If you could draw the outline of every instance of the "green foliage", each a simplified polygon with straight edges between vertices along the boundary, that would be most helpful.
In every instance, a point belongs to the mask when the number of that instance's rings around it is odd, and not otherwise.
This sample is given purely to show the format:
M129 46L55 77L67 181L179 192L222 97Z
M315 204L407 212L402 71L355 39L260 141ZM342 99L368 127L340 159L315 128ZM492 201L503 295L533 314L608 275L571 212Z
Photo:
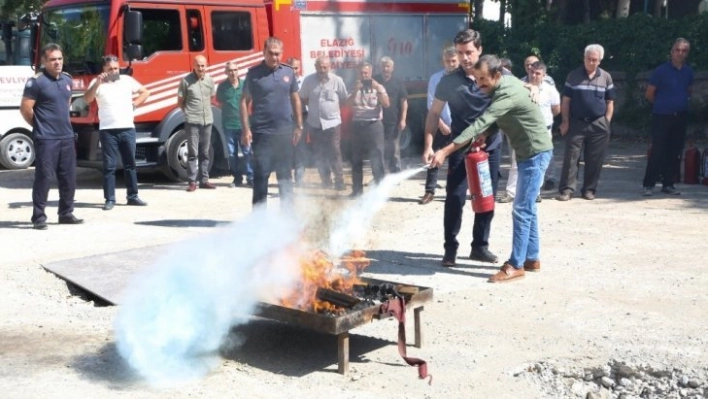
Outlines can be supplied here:
M677 37L684 37L691 42L690 64L696 71L708 70L708 14L696 15L677 20L659 19L639 13L624 19L606 19L578 25L559 25L539 14L534 18L519 19L513 28L502 27L497 21L476 21L473 28L482 33L484 52L510 58L514 65L514 73L518 76L526 75L523 69L523 59L530 54L538 55L549 66L549 73L560 86L570 71L582 65L583 51L588 44L599 43L606 49L601 66L604 70L626 72L627 92L636 94L626 101L617 119L628 120L635 118L647 119L648 105L641 96L636 95L639 90L635 78L640 73L653 70L659 64L667 60L672 43ZM700 112L696 112L694 120L705 120Z
M30 11L38 12L46 1L47 0L5 0L0 2L2 5L0 8L0 12L2 15L2 19L10 20L14 20Z

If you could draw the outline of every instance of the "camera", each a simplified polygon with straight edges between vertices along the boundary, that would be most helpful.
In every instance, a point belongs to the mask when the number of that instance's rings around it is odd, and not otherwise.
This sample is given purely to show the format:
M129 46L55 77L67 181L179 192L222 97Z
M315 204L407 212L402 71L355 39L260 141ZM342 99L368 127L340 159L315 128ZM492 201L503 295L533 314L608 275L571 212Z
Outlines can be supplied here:
M372 89L372 79L365 79L367 80L362 80L362 86L364 90L369 91Z

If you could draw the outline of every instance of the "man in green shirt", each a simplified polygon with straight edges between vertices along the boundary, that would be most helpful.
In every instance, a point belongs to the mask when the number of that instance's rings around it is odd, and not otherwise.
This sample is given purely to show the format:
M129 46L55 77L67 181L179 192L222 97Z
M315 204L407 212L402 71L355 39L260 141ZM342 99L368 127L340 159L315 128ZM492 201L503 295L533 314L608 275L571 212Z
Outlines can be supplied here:
M495 55L483 55L474 66L474 74L478 87L492 97L490 107L474 123L467 128L447 146L436 152L431 163L431 167L440 167L447 156L477 140L496 122L499 127L508 136L511 146L515 150L518 169L517 189L513 207L513 239L511 256L498 273L488 280L492 283L505 282L523 277L526 271L540 272L539 253L540 249L536 199L543 181L543 177L551 158L553 146L550 138L547 133L546 123L538 105L533 102L524 83L512 76L502 76L502 66L500 61ZM480 144L472 143L473 150L479 150Z
M233 186L238 187L243 185L243 174L245 168L246 182L248 186L253 186L253 177L252 154L250 145L245 146L241 143L242 129L240 114L240 103L242 91L242 85L238 75L239 71L236 62L232 61L226 63L225 68L227 79L218 85L216 97L222 111L222 126L224 134L227 139L227 145L229 153L229 167L233 177ZM244 159L244 168L240 168L238 154L239 146Z

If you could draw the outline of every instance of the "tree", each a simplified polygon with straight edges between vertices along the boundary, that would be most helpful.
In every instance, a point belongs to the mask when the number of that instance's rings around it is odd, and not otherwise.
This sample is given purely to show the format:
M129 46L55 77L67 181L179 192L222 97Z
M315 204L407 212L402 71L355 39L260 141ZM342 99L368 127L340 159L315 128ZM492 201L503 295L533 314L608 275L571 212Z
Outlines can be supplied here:
M484 0L474 0L473 4L474 20L475 21L477 22L483 19Z
M631 4L631 0L617 0L616 18L625 18L629 16L630 6Z
M2 4L0 11L3 19L14 20L23 15L31 11L38 12L46 1L47 0L0 0Z

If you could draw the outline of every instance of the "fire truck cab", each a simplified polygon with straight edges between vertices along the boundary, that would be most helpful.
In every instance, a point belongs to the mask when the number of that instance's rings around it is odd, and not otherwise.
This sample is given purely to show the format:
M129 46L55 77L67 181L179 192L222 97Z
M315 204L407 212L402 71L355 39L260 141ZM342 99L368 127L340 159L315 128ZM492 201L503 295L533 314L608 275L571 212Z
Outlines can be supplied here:
M423 105L423 109L410 108L409 123L421 132L425 109L425 89L428 77L440 68L441 49L450 43L455 33L467 26L468 2L456 0L348 0L92 0L49 0L44 6L35 29L36 38L34 60L37 65L40 60L39 48L49 42L59 43L64 48L64 69L73 76L72 124L77 135L78 165L101 168L101 160L96 103L86 104L82 97L90 81L101 71L101 57L107 54L119 56L122 73L130 74L151 91L151 97L135 111L137 138L136 159L139 167L159 169L174 180L186 180L187 153L183 114L177 106L177 88L180 80L191 71L195 55L206 56L209 66L208 72L218 84L225 80L224 66L227 61L237 61L242 78L249 68L262 62L262 44L267 37L275 36L284 41L284 59L295 57L302 60L305 74L314 72L314 59L323 54L331 56L334 70L352 85L355 65L365 60L375 63L381 57L389 54L396 62L396 75L407 81L412 98ZM221 126L221 111L214 105L213 164L226 170L228 157L226 142Z

